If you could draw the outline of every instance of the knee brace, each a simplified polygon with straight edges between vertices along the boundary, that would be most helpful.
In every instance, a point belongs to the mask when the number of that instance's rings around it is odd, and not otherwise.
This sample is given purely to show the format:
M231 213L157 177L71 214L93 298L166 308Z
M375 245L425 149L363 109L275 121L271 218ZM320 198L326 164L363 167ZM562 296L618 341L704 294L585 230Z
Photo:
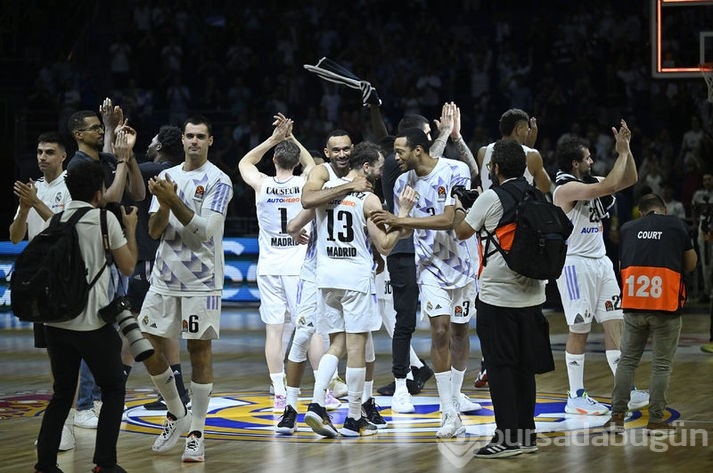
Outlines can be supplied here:
M291 348L287 360L298 363L305 362L307 359L307 353L310 343L311 338L315 331L314 327L300 325L296 328Z

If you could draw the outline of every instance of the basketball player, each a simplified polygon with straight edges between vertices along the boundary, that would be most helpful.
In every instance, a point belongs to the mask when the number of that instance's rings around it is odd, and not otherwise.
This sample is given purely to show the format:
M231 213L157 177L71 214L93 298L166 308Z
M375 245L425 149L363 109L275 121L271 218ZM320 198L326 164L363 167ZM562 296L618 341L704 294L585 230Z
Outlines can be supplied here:
M296 303L300 269L305 257L305 241L296 241L287 232L287 222L296 216L302 208L300 199L306 176L315 164L312 156L296 139L292 133L293 122L279 112L274 118L274 129L272 135L245 155L239 163L238 169L243 180L255 190L259 229L259 255L257 269L257 280L261 301L259 309L261 320L266 324L265 353L269 374L274 392L273 412L282 413L286 407L286 398L283 339L283 331L286 323L296 318ZM259 171L257 165L271 148L275 148L272 159L275 169L275 176L269 176ZM303 173L299 177L293 174L298 164L302 165Z
M562 208L574 225L573 231L568 240L566 262L562 273L557 282L569 330L566 348L566 360L570 389L565 411L572 414L593 415L606 415L609 411L607 407L589 397L584 388L584 364L586 343L593 319L601 324L604 329L606 357L612 373L616 373L616 367L621 355L620 349L623 315L621 307L620 291L611 260L606 256L602 220L608 216L608 210L614 203L613 194L636 184L638 176L636 166L629 144L632 133L622 119L620 129L611 128L616 142L615 148L618 155L612 169L606 177L591 176L592 158L586 142L576 137L568 137L557 146L556 156L559 168L553 198L554 203ZM648 393L634 389L631 394L629 409L638 409L648 404Z

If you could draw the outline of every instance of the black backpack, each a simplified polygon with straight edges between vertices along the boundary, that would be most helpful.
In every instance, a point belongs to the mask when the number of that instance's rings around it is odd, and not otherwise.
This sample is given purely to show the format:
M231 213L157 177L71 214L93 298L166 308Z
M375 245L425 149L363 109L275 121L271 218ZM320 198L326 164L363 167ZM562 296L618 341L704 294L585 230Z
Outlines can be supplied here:
M561 208L548 201L543 193L523 179L507 182L501 186L493 188L503 205L504 213L495 232L501 240L499 244L492 234L486 230L487 239L482 266L486 266L486 257L497 251L501 253L510 269L522 275L533 279L544 280L556 279L560 276L565 262L567 247L566 241L573 229L573 225ZM492 242L496 249L489 253L489 246ZM507 235L511 232L511 240Z
M75 223L93 207L83 207L76 210L66 222L60 222L62 212L53 216L48 227L34 237L17 257L10 281L12 311L20 320L30 322L62 322L70 320L79 315L87 306L89 292L106 267L106 262L91 282L87 282L87 270L81 252ZM102 209L100 218L105 252L108 248L106 217L106 211Z

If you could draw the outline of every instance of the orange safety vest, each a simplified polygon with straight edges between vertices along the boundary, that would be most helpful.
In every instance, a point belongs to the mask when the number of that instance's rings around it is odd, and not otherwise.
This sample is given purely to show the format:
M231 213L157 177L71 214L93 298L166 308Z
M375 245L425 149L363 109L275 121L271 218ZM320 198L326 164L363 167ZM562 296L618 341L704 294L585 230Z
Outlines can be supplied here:
M622 286L622 305L623 309L654 311L676 312L682 308L686 299L686 287L680 272L664 267L630 266L621 269Z

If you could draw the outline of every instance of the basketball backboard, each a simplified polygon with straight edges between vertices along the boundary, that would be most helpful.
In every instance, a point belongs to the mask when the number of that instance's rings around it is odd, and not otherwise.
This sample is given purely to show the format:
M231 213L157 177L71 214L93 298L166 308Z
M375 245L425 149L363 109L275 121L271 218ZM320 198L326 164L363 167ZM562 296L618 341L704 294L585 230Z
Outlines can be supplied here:
M713 62L713 0L651 0L652 76L656 78L700 78L700 64Z

